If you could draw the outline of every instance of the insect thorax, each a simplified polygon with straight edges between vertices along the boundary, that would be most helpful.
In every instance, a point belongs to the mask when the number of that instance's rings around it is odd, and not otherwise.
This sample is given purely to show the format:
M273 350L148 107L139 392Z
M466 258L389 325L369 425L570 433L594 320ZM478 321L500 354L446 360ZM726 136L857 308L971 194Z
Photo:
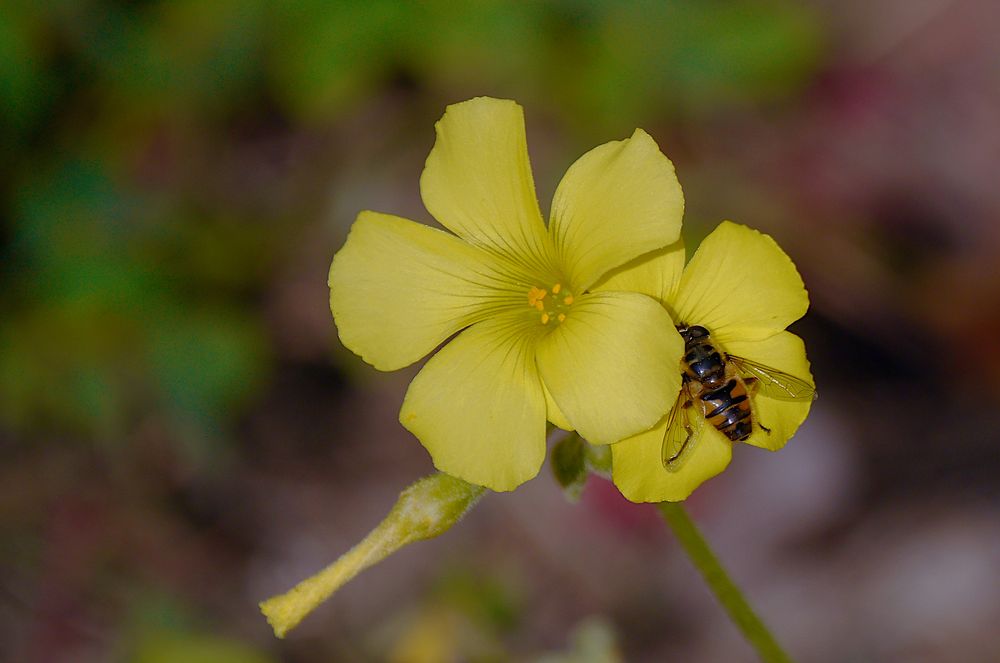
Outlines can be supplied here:
M709 389L724 385L726 379L726 366L723 353L716 348L712 341L708 332L705 328L699 326L685 327L678 328L685 342L685 353L683 359L683 371L686 378L697 382Z

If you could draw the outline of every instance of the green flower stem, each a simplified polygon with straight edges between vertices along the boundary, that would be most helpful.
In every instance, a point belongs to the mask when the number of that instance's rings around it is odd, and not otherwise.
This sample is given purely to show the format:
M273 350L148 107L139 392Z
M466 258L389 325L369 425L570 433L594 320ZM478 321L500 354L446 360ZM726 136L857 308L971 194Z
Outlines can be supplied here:
M790 659L732 581L684 508L682 503L663 502L657 505L661 513L690 559L737 627L765 663L792 663Z

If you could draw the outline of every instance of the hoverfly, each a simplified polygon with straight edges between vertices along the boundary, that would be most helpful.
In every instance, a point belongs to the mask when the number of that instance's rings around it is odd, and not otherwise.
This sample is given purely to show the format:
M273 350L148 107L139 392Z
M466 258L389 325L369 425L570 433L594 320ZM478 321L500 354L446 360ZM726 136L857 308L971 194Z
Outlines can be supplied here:
M731 441L744 441L750 437L755 425L770 435L770 431L757 418L751 406L750 396L758 392L774 399L796 401L814 400L816 396L815 388L804 380L789 374L747 359L727 354L718 349L712 341L708 330L702 326L681 324L677 328L685 343L685 352L682 362L682 386L678 400L670 412L661 450L663 466L669 471L678 471L685 457L684 452L699 435L703 422L711 424ZM698 409L696 416L691 415L694 408Z

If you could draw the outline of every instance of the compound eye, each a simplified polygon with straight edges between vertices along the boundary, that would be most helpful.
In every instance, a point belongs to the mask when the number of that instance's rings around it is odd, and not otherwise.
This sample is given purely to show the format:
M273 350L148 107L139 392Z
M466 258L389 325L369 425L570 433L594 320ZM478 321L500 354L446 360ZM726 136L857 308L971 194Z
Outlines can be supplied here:
M693 326L689 328L688 332L692 338L701 338L706 337L710 334L707 329L701 326Z

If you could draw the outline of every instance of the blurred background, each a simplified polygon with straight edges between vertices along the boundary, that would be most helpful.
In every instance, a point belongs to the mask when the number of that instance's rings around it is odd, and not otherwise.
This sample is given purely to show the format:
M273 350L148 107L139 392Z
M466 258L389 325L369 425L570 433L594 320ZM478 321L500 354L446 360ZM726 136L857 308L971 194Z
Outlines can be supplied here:
M13 0L0 9L0 644L3 661L273 662L364 661L753 661L751 654L649 507L629 504L604 480L592 479L577 506L567 503L548 470L512 494L490 495L457 527L439 539L408 548L347 586L284 641L275 640L255 604L336 559L380 520L406 485L433 470L425 451L395 420L403 393L416 368L381 375L340 346L328 309L327 270L358 210L373 209L427 221L417 182L445 105L482 94L516 99L525 107L529 145L543 211L566 167L587 149L644 127L674 161L687 198L685 233L691 247L726 217L770 232L795 260L811 293L812 311L792 329L805 338L821 396L797 437L779 454L738 447L730 469L698 490L688 505L727 565L797 661L1000 661L1000 271L1000 40L1000 5L989 0L572 2L357 2Z

